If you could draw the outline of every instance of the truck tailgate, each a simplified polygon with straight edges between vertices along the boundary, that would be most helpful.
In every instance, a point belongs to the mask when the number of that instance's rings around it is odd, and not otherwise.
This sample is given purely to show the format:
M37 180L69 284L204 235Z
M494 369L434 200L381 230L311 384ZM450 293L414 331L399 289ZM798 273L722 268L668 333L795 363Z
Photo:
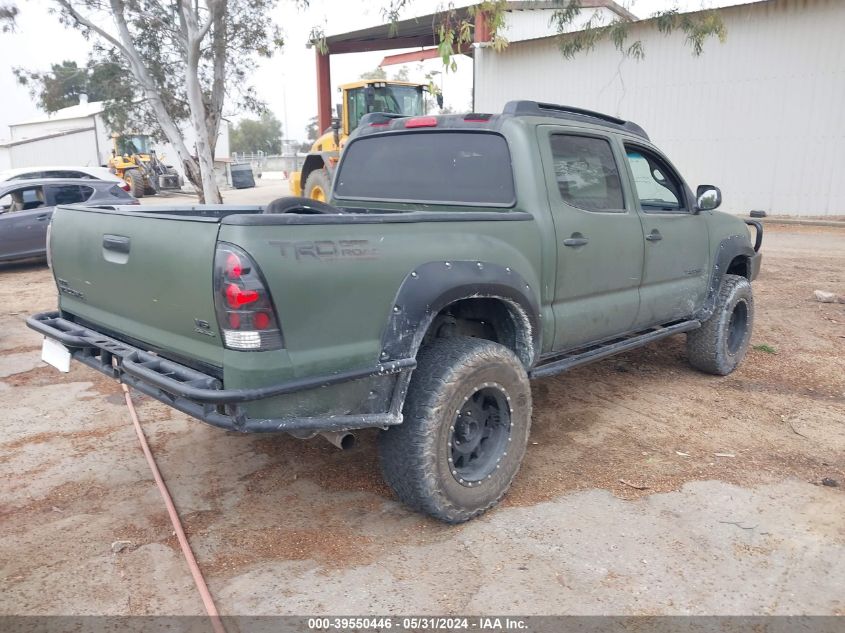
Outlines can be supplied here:
M51 260L59 291L62 310L111 332L145 344L151 349L183 358L221 366L223 350L214 310L212 285L213 261L219 225L216 218L59 207L54 215L51 232Z

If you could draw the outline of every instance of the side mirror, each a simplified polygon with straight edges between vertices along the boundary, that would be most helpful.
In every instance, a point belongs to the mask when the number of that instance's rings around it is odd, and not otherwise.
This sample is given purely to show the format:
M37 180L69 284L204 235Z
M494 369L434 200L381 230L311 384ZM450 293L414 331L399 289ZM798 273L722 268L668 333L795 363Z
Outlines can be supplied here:
M340 118L331 118L331 126L333 133L333 137L335 145L339 145L340 139L339 140L340 122Z
M437 93L435 98L438 106L438 108L442 109L443 107L444 101L442 93Z
M343 115L343 108L342 104L337 104L335 105L336 111L336 115L338 119L341 119Z
M711 185L701 185L697 187L696 198L696 212L713 210L719 207L722 201L722 194L718 187Z

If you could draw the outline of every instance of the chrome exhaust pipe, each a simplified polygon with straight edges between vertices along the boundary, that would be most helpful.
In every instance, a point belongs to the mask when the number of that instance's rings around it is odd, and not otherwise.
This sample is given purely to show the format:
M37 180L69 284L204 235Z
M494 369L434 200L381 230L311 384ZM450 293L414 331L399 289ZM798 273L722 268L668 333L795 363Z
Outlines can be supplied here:
M342 450L348 450L354 447L356 440L356 436L352 433L348 431L327 431L319 434L333 445Z

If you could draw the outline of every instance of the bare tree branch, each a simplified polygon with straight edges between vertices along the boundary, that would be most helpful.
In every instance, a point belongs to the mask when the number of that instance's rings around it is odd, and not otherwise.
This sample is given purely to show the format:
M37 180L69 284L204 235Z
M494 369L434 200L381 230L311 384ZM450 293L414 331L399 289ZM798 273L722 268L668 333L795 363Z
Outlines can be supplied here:
M114 46L120 49L124 52L127 52L125 46L116 38L101 27L97 25L83 15L67 0L55 0L60 5L81 25L91 30Z

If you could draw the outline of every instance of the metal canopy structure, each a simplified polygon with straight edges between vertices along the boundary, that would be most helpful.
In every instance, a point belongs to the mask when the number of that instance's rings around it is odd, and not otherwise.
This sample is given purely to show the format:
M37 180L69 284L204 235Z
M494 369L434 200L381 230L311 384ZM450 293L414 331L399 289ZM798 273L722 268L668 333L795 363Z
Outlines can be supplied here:
M312 43L316 51L318 102L318 129L323 130L331 125L332 110L331 97L330 56L336 54L433 47L439 46L438 26L444 17L443 12L439 12L326 37L320 45L316 41ZM453 19L460 21L468 20L474 24L474 40L477 45L490 41L491 35L483 14L477 13L475 6L455 8ZM636 21L636 17L612 0L580 0L581 9L606 8L625 20ZM563 4L559 1L507 1L505 11L557 9ZM472 54L472 47L467 47L457 52Z

